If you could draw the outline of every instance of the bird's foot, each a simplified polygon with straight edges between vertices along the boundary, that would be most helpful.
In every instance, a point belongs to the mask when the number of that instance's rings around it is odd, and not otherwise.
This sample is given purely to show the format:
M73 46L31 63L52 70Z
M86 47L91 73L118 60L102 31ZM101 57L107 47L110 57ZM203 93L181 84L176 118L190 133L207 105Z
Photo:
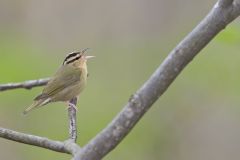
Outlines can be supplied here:
M74 108L76 112L77 110L78 112L78 109L76 105L72 103L68 103L68 110L70 108Z

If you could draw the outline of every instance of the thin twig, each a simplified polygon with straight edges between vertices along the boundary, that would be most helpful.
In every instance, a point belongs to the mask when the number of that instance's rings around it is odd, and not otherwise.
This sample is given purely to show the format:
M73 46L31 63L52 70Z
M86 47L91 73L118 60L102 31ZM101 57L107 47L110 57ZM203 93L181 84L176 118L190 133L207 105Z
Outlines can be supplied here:
M47 138L23 133L17 132L9 129L1 128L0 126L0 137L18 142L36 146L55 151L65 153L74 155L77 151L81 150L79 149L81 148L74 143L68 142L69 141L63 142L51 140Z
M77 99L76 97L72 99L69 103L71 103L71 105L69 105L68 109L69 125L69 138L75 142L77 141L77 130L76 115L76 111ZM75 107L72 106L74 105Z
M46 85L49 80L49 78L45 78L43 79L33 80L29 80L24 82L14 83L9 83L0 85L0 91L4 91L14 89L22 88L26 89L30 89L34 87L41 86L42 86Z
M131 130L139 120L159 97L166 91L169 86L180 73L189 62L228 24L237 17L239 16L240 12L240 7L231 9L222 7L217 7L215 6L212 10L200 24L181 42L179 44L167 57L164 61L148 80L144 84L130 99L129 101L120 113L114 118L112 122L87 144L83 148L77 155L73 160L97 160L101 159L108 153L116 147Z

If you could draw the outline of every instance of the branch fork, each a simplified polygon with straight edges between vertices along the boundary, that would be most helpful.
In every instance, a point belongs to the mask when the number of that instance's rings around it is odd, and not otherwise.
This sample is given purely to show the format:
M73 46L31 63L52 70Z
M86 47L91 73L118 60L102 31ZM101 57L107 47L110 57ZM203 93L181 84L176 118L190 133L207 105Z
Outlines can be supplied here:
M184 38L170 53L163 62L152 75L134 95L116 117L112 120L113 121L84 146L81 148L75 143L77 138L76 115L76 110L70 107L68 110L69 120L69 136L70 140L63 142L56 141L45 138L13 131L8 129L0 128L0 137L7 139L48 149L64 153L73 154L73 160L97 160L101 159L117 146L136 124L158 98L166 91L169 86L181 72L206 45L222 30L230 23L240 15L240 0L219 0L217 3L205 18L197 25L195 29ZM0 85L0 91L5 91L10 89L23 88L28 89L33 87L45 85L49 79L39 79L41 80L36 80L19 83L12 83ZM77 99L73 99L71 102L75 104Z

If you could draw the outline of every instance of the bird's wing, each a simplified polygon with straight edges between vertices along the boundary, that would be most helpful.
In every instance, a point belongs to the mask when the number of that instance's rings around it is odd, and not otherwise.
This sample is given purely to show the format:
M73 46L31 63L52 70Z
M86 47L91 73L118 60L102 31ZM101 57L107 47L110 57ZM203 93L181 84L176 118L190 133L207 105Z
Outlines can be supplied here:
M55 74L51 80L48 83L43 90L42 94L41 94L34 99L35 100L45 99L50 97L61 91L67 87L71 85L73 85L79 82L80 81L81 71L79 68L75 68L71 66L62 66Z

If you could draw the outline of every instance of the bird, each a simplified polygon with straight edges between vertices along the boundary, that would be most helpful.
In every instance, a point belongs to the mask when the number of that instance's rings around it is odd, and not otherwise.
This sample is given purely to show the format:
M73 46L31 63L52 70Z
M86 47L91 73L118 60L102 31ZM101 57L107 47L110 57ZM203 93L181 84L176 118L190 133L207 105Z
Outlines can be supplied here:
M82 50L69 53L64 60L63 63L53 76L50 79L40 95L36 96L33 103L23 111L24 116L25 115L32 110L40 107L52 102L59 102L57 101L67 102L70 106L74 105L72 106L76 109L75 105L70 103L70 100L74 98L79 97L79 94L82 92L86 85L87 81L88 74L87 67L87 60L96 56L87 56L86 53L89 48L86 48Z

